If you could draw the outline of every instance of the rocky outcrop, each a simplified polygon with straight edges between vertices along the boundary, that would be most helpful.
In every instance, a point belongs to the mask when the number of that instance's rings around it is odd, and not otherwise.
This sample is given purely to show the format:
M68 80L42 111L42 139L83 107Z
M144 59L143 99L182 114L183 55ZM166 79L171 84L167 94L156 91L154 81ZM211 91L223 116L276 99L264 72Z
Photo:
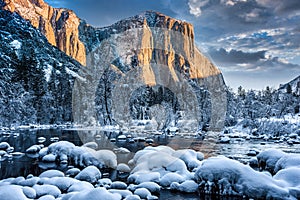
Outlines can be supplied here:
M121 117L116 121L125 121L133 116L145 116L148 114L139 112L147 112L147 107L156 104L148 98L160 98L162 103L169 102L169 108L175 108L178 110L168 111L174 114L178 111L183 111L186 118L196 118L197 113L202 112L201 116L197 116L205 123L210 120L213 125L212 128L221 127L225 116L226 106L226 90L223 78L220 70L209 61L194 45L194 35L193 26L189 23L175 19L156 12L149 11L144 13L118 22L108 27L100 28L94 28L83 22L80 27L80 38L85 43L87 52L87 68L92 71L89 73L91 82L82 84L77 81L79 93L75 96L86 96L90 99L96 99L96 105L91 105L89 115L98 118L103 118L106 124L106 118ZM161 92L155 92L147 98L143 98L148 102L141 102L140 96L155 90L167 91L168 88L168 94ZM204 102L202 94L206 91L210 92L211 104ZM209 116L203 117L207 112L202 109L204 103L211 107ZM95 116L92 112L97 105L101 105L98 112L102 116ZM86 117L78 114L76 120L86 120ZM171 100L167 96L171 96L178 97L175 101ZM85 113L80 108L79 102L77 113ZM196 107L200 107L201 111L192 110ZM132 103L130 108L129 102L137 102L137 106ZM175 103L180 106L171 106ZM96 93L99 98L97 103ZM98 85L100 79L100 90ZM84 94L80 94L80 89ZM87 90L91 91L87 95ZM175 121L177 117L172 117ZM172 118L171 113L168 117ZM140 88L146 85L146 88ZM86 100L80 100L86 103Z
M86 59L85 46L79 39L78 27L80 23L80 19L77 17L73 11L66 9L59 9L51 7L42 0L3 0L5 4L4 9L9 11L18 13L20 15L25 19L29 20L33 26L41 31L48 39L49 43L57 47L68 55L80 62L81 64L85 65Z

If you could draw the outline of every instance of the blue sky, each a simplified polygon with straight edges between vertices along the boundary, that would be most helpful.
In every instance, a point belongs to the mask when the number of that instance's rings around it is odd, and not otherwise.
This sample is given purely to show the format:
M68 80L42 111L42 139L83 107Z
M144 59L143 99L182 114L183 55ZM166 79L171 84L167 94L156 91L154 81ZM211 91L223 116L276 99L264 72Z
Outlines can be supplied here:
M55 7L62 7L72 9L81 18L85 20L90 24L100 27L109 25L121 19L135 15L147 10L154 10L176 18L190 22L194 25L196 43L203 53L209 57L222 71L227 85L236 89L240 85L247 89L262 89L268 86L277 88L280 83L285 83L300 75L300 0L71 0L45 0L51 5Z

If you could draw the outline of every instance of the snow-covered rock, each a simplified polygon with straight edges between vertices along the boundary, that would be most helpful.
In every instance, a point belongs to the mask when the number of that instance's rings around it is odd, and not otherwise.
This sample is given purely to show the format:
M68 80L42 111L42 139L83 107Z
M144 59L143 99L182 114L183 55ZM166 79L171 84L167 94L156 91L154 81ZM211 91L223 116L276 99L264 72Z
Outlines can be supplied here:
M127 184L123 182L119 181L115 181L111 183L110 188L111 189L127 189Z
M125 200L141 200L141 198L137 195L130 195L126 197Z
M76 192L87 191L94 188L94 186L90 183L85 181L82 181L75 183L70 186L67 192L69 193L72 192Z
M263 169L269 170L272 174L274 172L275 166L278 160L287 154L283 152L283 151L275 149L269 149L259 153L257 156L258 162L260 167Z
M130 188L134 190L135 190L139 188L145 188L151 192L152 193L159 193L160 189L160 187L157 183L151 182L145 182L141 183L137 185L134 185Z
M37 195L36 196L36 192L33 188L25 186L26 187L22 187L23 192L27 198L31 199L35 199Z
M128 182L130 183L134 183L139 184L145 182L156 182L158 183L160 179L160 173L156 172L139 172L137 173L131 174L128 178Z
M170 185L170 188L173 190L175 190L187 193L193 193L197 191L198 190L198 186L199 186L195 181L191 180L187 180L187 181L182 182L184 183L179 183L175 182Z
M116 169L117 165L117 158L116 154L112 151L108 150L99 150L94 153L95 158L102 163L108 168Z
M27 199L24 193L23 192L22 187L13 185L9 185L5 186L0 186L0 199L3 200L25 200Z
M275 173L282 169L285 169L291 167L299 167L300 169L300 154L287 154L283 156L276 162L276 163L274 171Z
M127 198L125 197L133 195L131 191L122 189L110 189L108 190L109 192L114 194L115 193L119 194L123 197L121 198Z
M177 183L181 183L185 181L185 178L179 174L175 173L168 173L164 175L160 180L160 185L163 187L169 187L172 183L176 182Z
M96 188L94 189L83 191L79 193L74 194L69 200L105 200L121 200L122 198L122 196L118 193L114 193L114 194L109 192L104 188Z
M53 185L60 189L62 192L66 192L72 185L79 182L78 180L73 178L67 177L55 177L51 178L42 178L40 182L42 182L44 184Z
M29 178L25 180L19 182L19 185L24 186L32 187L33 185L37 184L40 180L40 178L38 177L31 177L33 178Z
M241 194L246 195L252 198L263 198L288 199L289 195L289 189L283 188L281 184L270 176L264 173L258 172L249 167L238 162L224 157L213 157L204 161L202 165L198 169L195 174L196 179L200 185L200 190L203 189L207 192L212 192L209 190L214 190L214 187L220 188L222 194ZM219 185L218 186L213 186L213 182Z
M48 170L44 172L39 175L39 178L48 178L59 177L63 177L65 176L64 173L58 170Z
M134 193L134 194L139 196L139 197L143 199L147 199L148 196L151 196L151 192L145 188L139 188L135 190Z
M86 181L91 183L95 183L100 179L102 175L100 171L97 167L93 166L89 166L87 167L80 172L80 173L75 176L75 180L76 179L83 181Z
M48 154L44 156L43 155L42 161L45 162L49 163L57 161L56 160L57 156L54 154Z
M109 188L112 183L111 179L107 178L103 178L99 180L98 181L97 185L101 187Z
M77 168L73 168L69 169L65 172L66 176L73 177L74 177L79 173L80 173L81 170Z
M34 145L30 147L26 150L26 153L33 154L37 153L41 150L41 146L39 145Z
M175 157L179 158L184 161L188 168L191 169L197 168L201 163L200 161L204 159L204 154L200 153L202 152L197 152L191 149L185 149L183 150L179 150L175 151L172 155Z
M116 170L119 172L128 173L132 170L130 168L127 164L121 163L119 165L118 163Z
M45 195L50 195L56 198L60 196L61 195L61 191L55 186L51 185L44 184L46 185L34 185L33 188L36 192L37 197L41 197Z
M281 170L274 175L274 179L279 180L285 181L286 185L289 187L299 187L300 190L300 181L299 183L300 177L300 167L289 167L291 168L283 169Z
M6 151L10 146L7 142L0 142L0 150L2 150Z
M98 150L98 144L95 142L89 142L87 143L86 143L81 146L86 147L96 150L97 148Z

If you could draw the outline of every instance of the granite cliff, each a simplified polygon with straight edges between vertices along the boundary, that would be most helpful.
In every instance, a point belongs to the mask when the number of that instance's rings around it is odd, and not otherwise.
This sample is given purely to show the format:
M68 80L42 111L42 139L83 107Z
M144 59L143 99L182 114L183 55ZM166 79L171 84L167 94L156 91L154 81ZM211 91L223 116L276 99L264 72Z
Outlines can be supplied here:
M4 0L5 5L4 8L6 10L17 13L25 19L30 21L33 26L41 31L45 35L49 42L51 44L57 47L68 55L80 62L81 64L85 65L85 47L83 43L79 40L79 36L78 27L80 23L80 20L73 11L67 9L55 8L50 6L42 0Z

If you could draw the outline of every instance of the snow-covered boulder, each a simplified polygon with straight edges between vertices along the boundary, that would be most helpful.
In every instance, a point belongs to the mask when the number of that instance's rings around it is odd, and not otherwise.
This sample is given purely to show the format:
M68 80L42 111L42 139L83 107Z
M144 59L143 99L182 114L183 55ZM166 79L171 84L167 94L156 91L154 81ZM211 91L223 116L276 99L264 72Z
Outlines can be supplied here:
M22 187L13 185L8 185L6 186L0 186L0 199L3 200L26 200L27 198L23 192Z
M200 152L197 152L191 149L184 149L182 150L178 150L173 153L172 156L176 157L184 161L187 167L192 170L193 169L198 167L201 163L200 161L204 159L204 154Z
M73 178L67 177L54 177L52 178L42 178L40 182L44 183L42 184L47 184L56 186L58 188L63 192L65 192L75 183L79 182L78 180Z
M36 184L40 181L40 178L38 177L31 177L33 178L29 178L25 180L19 182L18 184L22 186L26 186L31 187Z
M43 162L51 163L56 161L57 157L57 155L51 153L51 154L44 155L42 159Z
M278 160L287 154L283 152L283 151L275 149L269 149L259 153L257 156L258 161L259 165L260 168L268 170L272 173L274 172L275 166Z
M169 187L172 183L176 182L177 183L181 183L185 181L185 178L179 174L175 173L168 173L164 175L160 180L160 185L163 187Z
M110 186L112 183L111 179L107 178L103 178L99 180L98 181L97 185L100 187L110 188Z
M94 186L90 183L85 181L82 181L75 183L70 186L67 192L69 193L72 192L77 192L86 191L94 188Z
M179 183L175 182L170 185L170 187L172 190L176 190L181 192L190 193L195 193L198 189L198 185L195 181L191 180L187 180L187 181L182 182L184 183Z
M74 178L82 181L86 181L91 183L95 183L100 179L102 175L100 171L97 167L93 166L89 166L87 167L81 171L78 175L74 176L76 177Z
M81 146L86 147L96 150L97 148L98 150L98 144L95 142L89 142L87 143L86 143Z
M37 197L41 197L45 195L50 195L56 198L60 196L61 195L61 191L55 186L51 185L44 184L46 185L34 185L33 188L36 192Z
M119 181L115 181L111 183L110 188L111 189L127 189L127 184L123 182Z
M26 150L26 153L31 154L39 153L40 149L41 151L41 146L39 145L34 145L30 147Z
M55 200L55 197L51 195L45 195L41 197L37 200Z
M130 195L126 197L125 200L141 200L141 198L137 195Z
M145 182L141 183L137 185L133 185L129 186L130 190L135 190L139 188L145 188L151 192L152 193L159 193L159 192L161 188L157 183L151 182Z
M39 175L39 178L48 178L59 177L63 177L65 176L64 173L58 170L48 170L44 172Z
M151 196L151 192L145 188L139 188L135 190L134 193L136 195L137 195L142 199L147 199L147 197Z
M300 169L300 154L286 154L286 155L280 158L276 163L274 171L275 173L282 169L285 169L291 167L299 167Z
M79 173L80 173L81 170L77 168L73 168L69 169L65 172L66 176L73 177L74 177Z
M117 168L117 157L115 153L113 151L109 150L99 150L94 153L94 157L100 162L104 164L105 167L115 169Z
M127 178L129 179L127 179L129 183L134 183L139 184L145 182L156 182L158 183L160 179L161 176L160 173L156 172L138 172L133 174L132 174Z
M246 195L249 197L258 199L263 198L272 199L270 198L279 199L287 199L289 196L289 189L283 188L281 184L270 176L264 173L255 171L250 167L246 165L242 164L237 161L233 160L223 157L213 157L204 161L202 165L198 169L195 174L196 179L200 185L200 190L204 190L204 192L211 192L217 188L220 188L222 194L237 194ZM213 184L217 184L217 186L213 186Z
M122 196L120 194L116 193L112 193L108 192L105 188L96 188L94 189L83 191L79 193L74 194L69 200L105 200L121 200L122 198Z
M9 147L10 149L10 147L9 143L5 142L0 142L0 150L4 150L5 152Z
M113 194L116 193L121 195L122 197L123 198L127 198L125 197L133 195L131 191L122 189L109 189L108 191Z
M283 169L281 170L274 175L274 179L278 180L285 181L286 185L289 187L299 187L300 190L300 167L289 167L291 168Z
M33 188L25 186L26 187L22 187L23 192L27 198L31 199L35 199L37 195L36 196L36 192Z
M121 173L128 173L132 170L130 168L127 164L121 163L119 165L118 163L116 170Z

